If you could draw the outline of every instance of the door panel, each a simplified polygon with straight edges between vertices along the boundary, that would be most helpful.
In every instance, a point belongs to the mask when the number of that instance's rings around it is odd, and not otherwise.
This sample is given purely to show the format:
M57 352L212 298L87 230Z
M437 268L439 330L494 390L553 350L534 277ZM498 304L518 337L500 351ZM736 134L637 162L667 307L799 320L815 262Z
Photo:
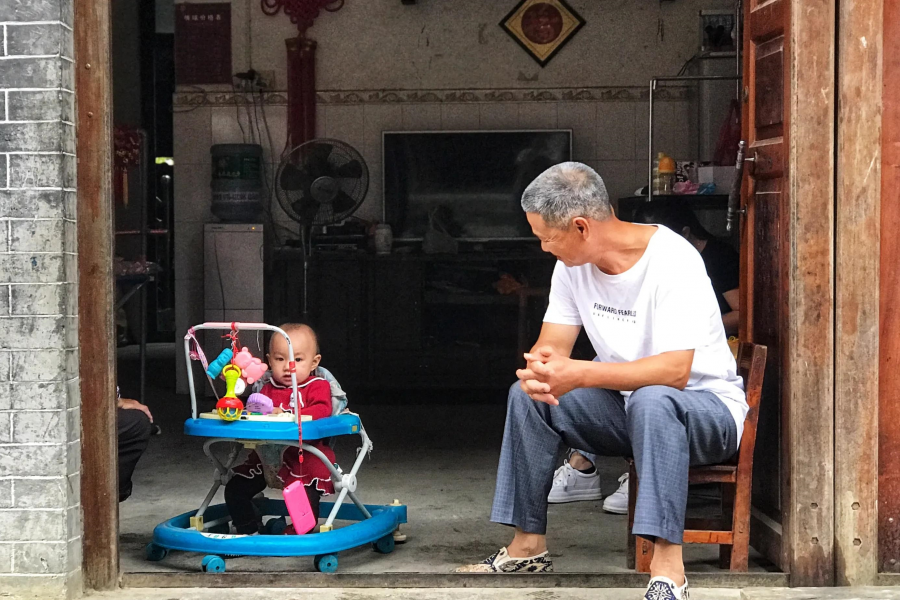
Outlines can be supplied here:
M753 506L775 522L783 523L782 491L788 469L782 452L786 438L786 393L783 385L787 314L787 233L788 197L786 151L788 142L789 108L788 13L786 0L757 1L745 4L743 139L747 140L747 155L751 162L745 166L742 200L745 211L741 229L741 339L768 346L768 360L760 409L754 465ZM783 549L782 555L768 557L784 568Z
M754 218L751 243L755 251L752 267L752 307L748 314L753 317L752 341L765 345L770 349L782 347L781 322L776 304L781 295L784 273L781 267L782 239L781 219L783 195L780 177L754 181L752 208ZM782 454L781 417L780 403L783 372L777 353L773 353L767 363L763 395L764 409L760 410L754 468L753 505L780 523Z

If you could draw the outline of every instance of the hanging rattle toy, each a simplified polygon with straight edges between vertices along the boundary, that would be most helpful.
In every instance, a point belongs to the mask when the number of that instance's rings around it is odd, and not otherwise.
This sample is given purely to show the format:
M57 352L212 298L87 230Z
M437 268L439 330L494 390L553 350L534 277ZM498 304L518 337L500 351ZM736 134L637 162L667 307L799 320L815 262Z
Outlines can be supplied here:
M240 346L237 331L237 324L233 322L231 332L225 337L231 341L231 348L229 353L227 348L210 367L218 368L221 364L221 374L226 382L226 393L217 403L216 407L219 417L226 422L232 422L240 419L244 409L243 402L237 397L237 393L242 393L245 386L241 378L242 370L234 361L234 356ZM240 389L236 389L240 385Z
M231 364L225 366L222 372L226 382L226 393L218 402L216 406L220 418L226 421L234 421L239 420L242 414L244 406L242 402L235 394L235 386L241 375L241 369L235 365Z

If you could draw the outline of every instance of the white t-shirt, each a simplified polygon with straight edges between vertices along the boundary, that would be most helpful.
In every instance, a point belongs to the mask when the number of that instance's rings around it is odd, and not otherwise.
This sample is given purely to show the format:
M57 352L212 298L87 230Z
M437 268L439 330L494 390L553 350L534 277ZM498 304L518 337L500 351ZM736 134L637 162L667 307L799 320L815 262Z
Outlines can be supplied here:
M615 275L605 274L592 263L571 268L558 261L553 274L548 308L544 321L550 323L583 326L600 361L614 363L628 362L670 351L695 350L689 380L685 389L710 391L721 399L736 420L738 447L748 409L742 380L736 373L736 363L727 342L717 300L700 254L687 240L663 226L658 226L641 258L628 271ZM624 392L627 408L629 392Z

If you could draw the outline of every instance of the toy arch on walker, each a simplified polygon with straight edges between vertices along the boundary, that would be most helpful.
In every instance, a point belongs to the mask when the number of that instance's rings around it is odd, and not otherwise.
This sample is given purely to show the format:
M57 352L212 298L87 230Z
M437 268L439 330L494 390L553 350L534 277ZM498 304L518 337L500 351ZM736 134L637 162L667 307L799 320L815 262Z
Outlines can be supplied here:
M358 415L347 413L313 421L303 421L297 405L299 394L296 374L291 363L292 415L242 417L245 410L235 391L242 371L233 359L250 351L239 347L237 337L238 331L267 331L286 338L290 355L294 356L291 338L280 328L266 324L209 322L191 327L185 336L185 354L193 414L184 424L185 435L205 438L204 451L215 467L212 485L199 508L174 517L155 527L152 541L146 548L147 560L160 561L172 550L205 553L200 566L203 571L217 573L226 571L226 556L314 556L314 568L323 572L333 572L338 568L338 552L371 543L375 551L386 554L393 551L395 542L406 541L399 526L407 522L407 508L396 500L390 505L365 505L357 497L357 474L372 446ZM282 500L259 498L254 501L261 515L271 517L265 525L265 536L229 535L231 519L225 504L209 505L215 495L231 478L231 470L243 448L253 449L266 444L298 446L310 458L322 461L330 472L337 496L334 501L320 503L320 515L327 519L318 532L301 535L282 535L293 508ZM226 395L218 402L217 413L198 414L191 360L200 360L210 380L224 373L227 385ZM362 443L351 470L345 473L313 446L305 444L302 440L318 440L343 435L358 435ZM208 365L195 333L204 330L229 331L233 346ZM245 355L240 358L255 369L253 379L260 379L259 360ZM213 447L223 443L232 445L223 461L213 451ZM334 520L351 521L349 525L334 529ZM295 494L305 500L305 494Z

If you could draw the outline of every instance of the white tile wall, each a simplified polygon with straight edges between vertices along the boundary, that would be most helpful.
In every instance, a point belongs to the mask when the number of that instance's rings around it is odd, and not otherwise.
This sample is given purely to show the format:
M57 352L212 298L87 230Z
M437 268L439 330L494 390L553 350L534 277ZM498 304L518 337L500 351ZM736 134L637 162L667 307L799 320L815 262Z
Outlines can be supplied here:
M326 111L326 136L343 141L360 150L365 146L365 107L361 105L341 105L339 106L327 106Z
M432 103L426 104L404 104L402 107L402 129L407 130L428 131L441 129L441 105Z
M447 130L475 130L479 129L480 117L480 105L473 103L461 103L459 104L450 103L441 105L441 128Z
M480 105L480 129L491 130L514 129L518 128L518 103L484 103Z
M614 160L633 159L635 151L635 104L628 102L609 102L597 104L596 123L597 140L596 145L596 158L600 160Z
M578 161L585 161L597 159L596 147L597 137L596 121L597 103L591 102L560 102L557 108L557 124L559 128L573 129L573 158Z
M557 127L558 117L558 105L554 102L536 102L534 103L521 103L518 107L518 111L519 127L526 129L552 129Z

